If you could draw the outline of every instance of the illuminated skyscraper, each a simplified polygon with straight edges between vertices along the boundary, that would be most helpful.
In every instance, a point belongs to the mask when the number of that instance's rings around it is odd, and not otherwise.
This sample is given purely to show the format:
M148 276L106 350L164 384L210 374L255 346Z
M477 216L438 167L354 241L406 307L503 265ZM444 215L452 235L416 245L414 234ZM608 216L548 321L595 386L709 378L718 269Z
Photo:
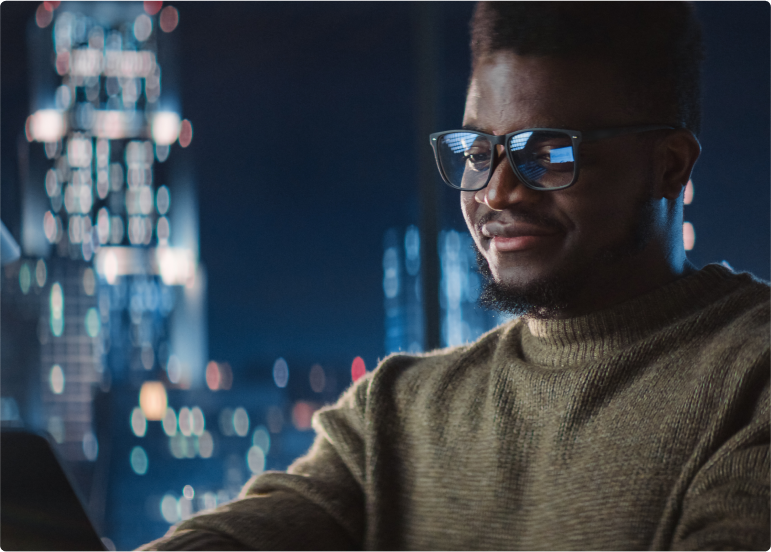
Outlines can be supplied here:
M419 352L424 350L425 344L424 340L423 307L421 298L420 237L418 228L410 225L403 235L396 229L391 229L384 235L383 282L386 336L385 341L386 354L399 351L408 352ZM476 262L469 234L446 229L439 235L439 250L441 270L440 295L442 346L451 346L470 342L508 318L481 308L477 304L481 283L480 277L476 270Z

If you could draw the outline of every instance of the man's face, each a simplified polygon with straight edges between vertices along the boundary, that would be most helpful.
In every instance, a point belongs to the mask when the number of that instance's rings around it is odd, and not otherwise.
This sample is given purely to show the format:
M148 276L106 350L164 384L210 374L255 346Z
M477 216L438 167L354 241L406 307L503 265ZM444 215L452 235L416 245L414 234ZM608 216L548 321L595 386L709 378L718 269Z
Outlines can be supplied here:
M641 135L629 135L581 145L580 154L580 174L576 183L568 189L551 192L531 190L518 181L506 158L502 156L487 187L477 192L460 192L463 213L477 247L489 267L489 272L498 289L521 300L546 316L554 315L555 310L581 309L602 294L603 282L630 276L647 266L644 251L662 225L652 193L652 142ZM608 68L594 62L520 56L502 51L479 63L471 79L464 119L464 127L498 135L527 128L544 127L587 131L595 129L655 123L637 118L625 107L623 91Z

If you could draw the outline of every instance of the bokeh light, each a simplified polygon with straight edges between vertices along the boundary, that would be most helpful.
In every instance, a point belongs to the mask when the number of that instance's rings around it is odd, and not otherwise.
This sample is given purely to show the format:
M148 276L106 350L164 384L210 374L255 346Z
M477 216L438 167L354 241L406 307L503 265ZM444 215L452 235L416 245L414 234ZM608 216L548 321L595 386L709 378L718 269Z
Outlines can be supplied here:
M686 206L692 203L694 195L694 189L692 181L693 180L689 180L685 188L684 195L684 199L683 201Z
M314 364L311 368L309 376L310 385L313 391L317 393L321 393L324 389L325 385L325 374L322 366L318 364Z
M47 277L47 269L45 261L40 258L36 264L36 272L35 270L36 278L36 282L38 286L42 288L45 284Z
M64 327L64 295L60 284L57 282L51 286L50 299L50 324L53 335L57 337L62 335Z
M239 436L243 437L247 435L249 428L249 418L247 413L245 409L241 407L235 409L233 416L233 426L235 433Z
M220 373L218 364L214 361L210 361L207 365L205 375L205 379L208 386L210 390L215 391L219 388L220 380Z
M361 357L357 356L353 361L351 371L353 381L355 382L366 374L366 367L364 361Z
M205 429L205 418L202 410L196 406L191 409L190 414L192 424L191 425L191 429L193 434L200 437L203 433Z
M172 438L176 434L177 428L177 419L176 414L173 408L167 406L167 408L162 421L162 426L165 434Z
M161 30L167 33L172 32L177 27L179 19L178 11L172 6L168 6L162 10L159 17L159 23Z
M132 411L130 422L131 424L132 432L138 437L144 437L147 429L147 421L140 407L135 407Z
M176 498L169 494L163 495L160 505L161 514L168 524L173 524L179 520L179 513L178 504ZM151 2L145 2L146 5Z
M182 369L181 363L176 355L170 355L166 366L168 378L169 378L170 382L176 384L180 382Z
M85 326L87 334L91 337L95 338L99 335L101 328L101 323L99 315L97 309L92 307L88 309L85 319Z
M168 188L164 184L158 188L156 195L156 202L157 210L160 215L165 215L168 211L170 207L170 193Z
M19 282L22 293L26 295L29 291L31 284L31 274L30 269L27 263L22 263L19 273Z
M251 446L247 453L247 464L250 471L256 475L263 473L265 466L265 456L263 450L257 446Z
M214 445L213 438L210 432L205 429L198 440L199 451L199 455L203 458L210 458L213 454Z
M60 416L53 415L48 418L47 427L47 431L53 438L56 442L61 444L64 440L65 436L65 430L64 423Z
M82 442L82 448L84 455L88 461L95 461L98 456L98 444L97 440L95 436L92 431L88 431L83 435Z
M63 371L61 367L57 364L51 368L49 376L49 383L51 390L54 394L60 394L63 392L65 385L65 376Z
M192 123L187 119L183 119L180 126L179 136L178 140L181 147L184 148L188 147L192 141L193 135L193 130Z
M683 222L683 235L684 247L686 251L692 250L695 244L695 231L693 225L689 222Z
M252 441L253 445L258 447L262 450L266 457L270 449L270 436L267 430L264 426L258 426L255 430L253 434Z
M133 471L139 475L143 475L147 472L149 464L148 456L142 446L135 446L132 450L130 456L130 463Z
M162 420L165 414L167 406L167 397L166 390L162 383L158 381L146 381L141 385L139 400L139 404L147 420L156 421Z
M157 112L152 119L152 137L156 144L165 145L169 145L176 141L179 135L180 127L180 116L173 112Z
M183 495L186 499L191 500L194 498L195 494L194 488L190 485L188 484L183 487Z
M160 11L162 6L163 2L158 0L143 0L143 7L145 12L150 15L154 15Z
M225 407L220 413L219 420L220 430L222 434L226 436L230 436L234 435L233 416L233 411L230 407Z
M275 384L280 388L285 388L288 382L289 376L289 371L287 362L284 358L280 357L274 362L273 369L273 376Z
M138 41L142 42L148 39L152 31L152 20L148 16L144 14L140 14L135 20L133 26L133 33Z
M45 3L41 3L37 8L35 17L36 23L40 28L44 28L48 26L51 22L53 20L53 16L52 12L46 9Z
M312 415L314 411L313 406L304 401L297 401L292 410L292 418L295 428L302 431L310 428L311 426Z
M192 415L190 409L186 407L182 407L179 411L178 420L179 430L181 434L187 437L192 434L192 428L193 424Z

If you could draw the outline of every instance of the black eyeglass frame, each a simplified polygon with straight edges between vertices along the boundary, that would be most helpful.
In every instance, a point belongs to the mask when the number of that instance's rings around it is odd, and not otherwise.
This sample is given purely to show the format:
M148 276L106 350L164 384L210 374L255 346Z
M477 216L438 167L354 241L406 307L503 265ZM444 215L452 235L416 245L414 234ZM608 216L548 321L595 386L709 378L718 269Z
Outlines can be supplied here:
M574 130L547 128L533 128L523 129L503 135L492 135L477 131L464 129L444 131L430 134L430 139L438 169L445 183L451 187L462 191L475 192L485 188L491 179L500 157L495 146L504 145L506 156L512 169L519 179L526 187L538 191L554 191L566 189L574 184L578 179L580 163L579 147L582 142L593 142L622 135L639 133L657 130L673 130L677 128L667 125L644 125L641 126L620 127L583 132ZM531 182L517 167L513 159L509 144L512 138L522 133L544 131L566 133L571 139L574 161L573 175L570 182L563 186L548 188L538 186ZM485 137L489 140L492 146L492 160L487 179L482 187L474 188L462 188L455 185L450 182L441 164L437 147L439 138L445 135L459 132L470 133Z

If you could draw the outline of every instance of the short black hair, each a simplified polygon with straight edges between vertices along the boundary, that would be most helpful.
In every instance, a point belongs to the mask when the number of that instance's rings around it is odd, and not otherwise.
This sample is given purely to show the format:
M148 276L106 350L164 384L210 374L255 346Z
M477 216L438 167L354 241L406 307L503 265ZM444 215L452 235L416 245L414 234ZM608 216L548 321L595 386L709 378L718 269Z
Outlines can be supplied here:
M471 23L472 71L483 58L499 51L510 51L518 55L586 58L590 57L609 62L625 82L631 108L644 113L654 123L666 123L686 127L698 136L701 120L701 63L704 58L701 27L692 4L687 2L632 2L608 1L586 2L496 2L478 2Z

